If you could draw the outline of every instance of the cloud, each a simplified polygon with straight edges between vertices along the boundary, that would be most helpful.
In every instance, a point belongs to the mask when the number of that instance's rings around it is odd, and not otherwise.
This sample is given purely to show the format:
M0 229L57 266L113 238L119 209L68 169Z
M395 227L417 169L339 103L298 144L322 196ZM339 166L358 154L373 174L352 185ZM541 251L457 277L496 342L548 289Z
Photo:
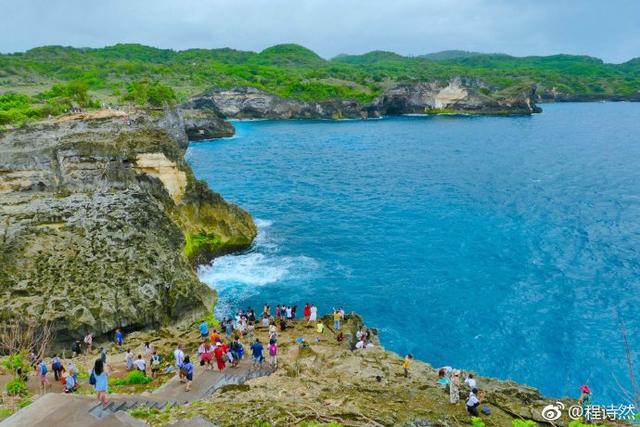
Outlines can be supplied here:
M376 49L389 50L404 54L420 54L447 49L462 49L523 55L563 53L588 54L613 62L621 62L640 55L640 2L629 0L590 1L568 0L561 1L541 0L395 0L189 0L173 1L151 0L117 0L102 2L92 2L72 0L24 0L20 2L7 2L0 17L0 52L23 51L36 46L55 44L96 47L122 42L135 42L174 49L227 47L258 51L276 43L293 42L307 46L326 58L341 53L360 53Z

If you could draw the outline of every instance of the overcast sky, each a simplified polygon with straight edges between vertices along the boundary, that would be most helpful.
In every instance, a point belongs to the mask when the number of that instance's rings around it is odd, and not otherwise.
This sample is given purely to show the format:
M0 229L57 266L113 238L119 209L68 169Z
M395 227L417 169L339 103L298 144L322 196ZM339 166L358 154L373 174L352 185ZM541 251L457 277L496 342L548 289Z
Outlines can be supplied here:
M227 47L257 51L277 43L294 42L310 48L327 58L343 53L362 53L372 50L389 50L410 56L449 49L507 53L514 55L542 55L558 53L587 54L601 58L608 62L622 62L640 55L640 0L312 0L104 0L0 0L0 52L16 52L43 45L62 45L98 47L123 42L135 42L158 47L179 49Z

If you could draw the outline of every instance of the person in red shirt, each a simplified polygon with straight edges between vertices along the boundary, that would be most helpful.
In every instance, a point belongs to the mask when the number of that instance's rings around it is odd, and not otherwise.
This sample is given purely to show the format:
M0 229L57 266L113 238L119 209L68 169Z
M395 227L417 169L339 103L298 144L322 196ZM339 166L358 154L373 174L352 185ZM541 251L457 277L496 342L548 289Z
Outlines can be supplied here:
M308 321L309 318L311 314L311 309L309 304L307 302L304 307L303 312L304 319Z
M216 360L218 369L221 371L226 367L226 364L224 360L224 354L225 356L228 350L225 345L217 341L214 353Z

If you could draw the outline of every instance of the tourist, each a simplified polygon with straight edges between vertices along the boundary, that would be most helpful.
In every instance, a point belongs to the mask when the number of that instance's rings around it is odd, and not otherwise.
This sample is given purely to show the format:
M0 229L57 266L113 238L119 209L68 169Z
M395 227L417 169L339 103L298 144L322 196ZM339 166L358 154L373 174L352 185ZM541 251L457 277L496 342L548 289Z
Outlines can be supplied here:
M64 393L68 394L73 392L76 391L77 387L77 382L75 377L70 372L64 374Z
M240 359L242 358L243 351L243 347L239 340L239 336L235 336L233 341L230 346L230 352L231 352L233 356L232 367L237 367Z
M310 309L309 323L310 322L316 322L317 318L317 307L314 305L312 305Z
M479 415L477 407L480 405L480 401L477 395L478 394L478 390L477 388L473 388L470 393L468 398L466 402L466 408L468 413L473 416L477 416Z
M90 379L90 384L93 385L96 392L97 400L102 403L103 407L106 407L108 404L107 398L108 386L108 375L105 368L106 368L104 363L101 359L97 359L94 364L94 367Z
M451 369L450 367L444 367L439 369L438 373L438 377L437 384L441 385L441 386L445 387L450 383L449 376L448 376Z
M450 382L449 387L449 398L451 404L457 404L460 398L459 394L460 378L459 380L460 370L454 369L451 374Z
M93 337L91 333L88 333L84 338L84 343L86 344L87 348L87 353L91 353L92 351L92 345Z
M232 335L232 331L233 331L231 319L227 319L229 320L227 321L224 328L225 330L226 337L228 338Z
M272 340L272 339L275 340L277 339L277 330L276 326L274 322L272 322L269 327L269 339Z
M269 344L268 348L269 356L269 364L271 368L275 369L277 366L277 357L278 347L276 341L272 339Z
M124 342L124 333L118 328L116 331L115 336L119 351L122 351L122 347Z
M146 377L146 362L143 358L141 354L139 354L137 359L134 362L134 364L138 371L142 372Z
M126 350L125 359L128 372L129 371L131 371L133 369L134 365L134 355L131 350L132 349L128 349Z
M366 347L365 338L363 335L357 342L355 346L355 349L360 350L365 348Z
M223 371L225 369L226 365L224 358L227 352L227 348L219 341L218 341L213 352L216 360L217 367L219 371Z
M472 373L468 373L467 377L464 382L469 388L470 389L477 388L477 383Z
M145 359L150 361L152 355L154 350L152 345L148 342L145 342L143 346L143 350L144 356Z
M276 319L279 319L281 314L280 310L280 306L278 305L276 305L275 314Z
M335 330L339 330L340 329L340 325L341 315L339 310L335 310L334 308L334 316L333 314L334 322L334 328Z
M280 320L280 331L282 332L286 330L287 326L286 320L283 316Z
M324 329L325 327L322 321L318 321L317 325L316 326L317 333L322 334L323 334Z
M209 334L209 328L208 324L206 320L203 320L199 327L200 335L201 335L201 339L205 339L208 338Z
M366 334L362 331L362 327L360 326L356 332L356 339L359 340Z
M107 362L107 351L104 347L100 347L100 351L99 356L103 363L104 364L108 363Z
M174 351L174 357L176 369L176 371L178 374L178 378L182 380L182 373L181 369L184 362L185 355L182 349L181 344L178 343L176 348Z
M222 339L220 335L215 328L212 330L211 337L211 343L214 344L222 341Z
M287 306L285 310L286 315L286 319L290 320L292 317L292 310L291 306Z
M580 396L578 400L578 403L582 408L585 415L585 421L590 422L591 418L591 412L588 407L591 405L591 392L590 388L586 385L582 385L579 389L580 393Z
M60 358L59 358L57 354L54 354L54 356L52 359L52 369L54 373L54 377L55 381L59 381L61 377L61 373L63 369L62 363Z
M158 372L160 368L160 356L158 355L156 350L154 350L151 356L150 362L152 375L152 378L156 378Z
M405 379L409 377L409 372L412 362L413 358L412 354L407 354L409 355L405 356L403 363L403 367Z
M307 303L306 303L303 309L303 314L304 320L309 321L309 320L311 313L311 308L309 304Z
M185 391L189 393L193 379L194 368L193 365L190 361L188 354L184 359L184 362L181 367L181 376L186 377L186 382Z
M72 348L72 353L73 357L76 357L81 355L81 345L79 340L75 340L72 345L71 350Z
M74 377L74 379L77 386L78 380L78 375L79 371L75 364L73 362L69 362L68 367L68 374Z
M200 360L200 366L206 366L207 369L213 369L212 363L213 351L213 347L209 341L206 338L205 341L199 346L198 351L199 356Z
M295 304L291 309L291 320L295 320L296 317L297 307Z
M270 319L267 315L263 315L262 319L261 320L261 326L265 328L268 328L270 324Z
M48 369L46 364L44 360L42 359L41 359L37 367L38 376L40 381L40 386L42 394L46 393L47 389L50 388L51 385L47 377Z
M264 362L263 351L263 346L258 338L257 337L255 341L251 346L252 355L253 359L253 363L254 367L258 367L262 366L263 360Z

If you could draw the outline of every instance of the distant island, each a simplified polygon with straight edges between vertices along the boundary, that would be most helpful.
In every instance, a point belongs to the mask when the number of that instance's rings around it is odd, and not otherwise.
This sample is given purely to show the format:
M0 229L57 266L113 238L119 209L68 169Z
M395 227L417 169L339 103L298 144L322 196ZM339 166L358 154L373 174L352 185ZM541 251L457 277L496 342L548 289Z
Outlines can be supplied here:
M213 89L246 92L248 87L256 92L299 103L293 111L266 116L276 118L303 117L370 117L382 114L441 113L517 114L536 112L534 102L617 100L640 101L640 57L621 64L608 64L599 59L587 56L563 55L521 57L461 51L447 51L413 57L402 56L393 52L375 51L360 55L340 55L328 61L310 50L295 44L276 45L258 53L229 49L192 49L181 51L154 48L137 44L119 44L102 48L79 48L56 46L38 47L25 52L0 55L0 125L14 126L67 112L72 108L96 108L102 105L120 105L130 103L138 106L182 103L194 96ZM447 102L429 102L444 88ZM418 91L421 99L406 101ZM239 116L260 115L251 113Z

